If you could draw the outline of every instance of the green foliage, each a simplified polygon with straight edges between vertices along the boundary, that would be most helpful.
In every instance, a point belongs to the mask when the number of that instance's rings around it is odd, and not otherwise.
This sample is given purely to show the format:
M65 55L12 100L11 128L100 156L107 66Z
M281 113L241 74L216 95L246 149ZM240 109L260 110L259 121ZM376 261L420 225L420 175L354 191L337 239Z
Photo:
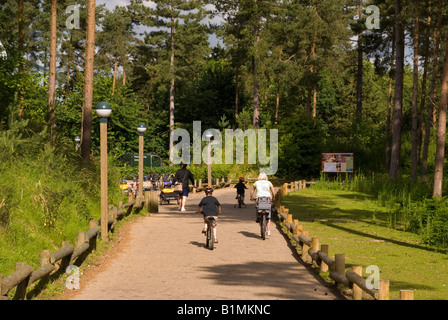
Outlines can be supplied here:
M279 175L291 177L309 177L315 175L320 169L320 161L322 149L322 143L324 136L324 132L321 123L315 120L304 112L300 112L293 115L288 119L284 120L279 127Z
M13 124L11 130L1 132L2 136L8 136L8 140L2 140L10 143L0 143L0 153L2 157L0 164L0 175L2 179L0 183L0 273L7 274L13 272L15 263L19 261L25 261L35 268L40 267L39 252L44 249L54 250L60 247L61 241L66 240L75 243L78 232L88 230L89 219L98 219L100 214L100 185L99 181L100 171L99 161L94 158L90 168L82 169L79 165L79 156L74 149L73 142L69 139L64 138L57 141L57 147L50 145L44 135L31 134L26 132L23 122ZM118 186L119 178L112 161L109 173L109 203L117 204L122 198L121 191Z

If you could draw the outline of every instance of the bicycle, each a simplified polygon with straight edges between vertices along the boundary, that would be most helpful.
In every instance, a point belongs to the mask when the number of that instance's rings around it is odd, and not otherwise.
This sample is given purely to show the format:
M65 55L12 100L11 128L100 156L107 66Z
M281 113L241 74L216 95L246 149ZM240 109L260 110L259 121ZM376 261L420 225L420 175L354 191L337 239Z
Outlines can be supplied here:
M267 222L271 215L272 202L271 198L267 197L261 197L257 199L256 207L257 209L257 218L259 219L260 227L260 231L261 237L264 241L266 239L267 223Z
M209 216L205 219L207 220L206 241L206 247L212 250L214 249L215 239L215 229L217 225L217 217L215 216Z
M242 208L243 204L246 209L246 205L244 203L244 198L242 194L237 194L238 207L241 208ZM234 205L234 208L236 208L236 205Z

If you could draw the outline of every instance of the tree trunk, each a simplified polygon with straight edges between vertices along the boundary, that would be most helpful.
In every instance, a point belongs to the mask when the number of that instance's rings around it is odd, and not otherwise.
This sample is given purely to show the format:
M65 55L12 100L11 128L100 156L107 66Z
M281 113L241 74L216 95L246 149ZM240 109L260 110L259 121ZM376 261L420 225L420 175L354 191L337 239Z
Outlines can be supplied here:
M401 143L402 121L403 88L404 66L404 30L401 11L402 0L395 0L395 30L396 52L396 62L395 67L396 69L394 107L393 112L393 128L392 141L391 160L389 173L389 177L395 180L399 178L400 163Z
M23 8L24 1L22 0L18 0L18 33L19 37L18 42L18 46L20 57L23 57L24 51L24 10L23 12L24 6ZM18 116L22 118L24 111L24 106L23 99L24 89L22 84L20 84L18 89L19 99L18 98L19 104L19 109ZM23 65L21 62L18 67L19 69L19 74L23 74L24 70Z
M362 92L363 87L362 83L363 79L363 52L361 46L361 35L359 35L358 44L358 60L357 81L357 93L356 122L358 129L360 125L362 120L362 108L363 90Z
M438 121L437 142L435 159L433 196L439 198L443 197L442 196L443 165L445 153L446 127L446 117L448 97L448 46L447 44L445 55L441 88L441 93L439 110Z
M358 56L357 77L357 94L356 101L357 99L356 114L356 125L358 130L362 120L362 111L363 105L362 107L363 91L363 61L362 38L362 30L358 36L358 45L357 52ZM362 11L362 2L363 1L359 0L359 8L358 12L359 16L359 19L361 19Z
M435 95L436 82L437 72L437 68L439 53L440 31L441 27L442 7L442 1L439 1L438 14L438 18L436 29L434 33L434 52L432 73L431 80L427 113L427 119L425 127L425 132L422 155L422 180L427 182L427 161L429 145L431 133L431 127L433 123L433 114Z
M385 167L386 173L389 173L390 165L390 153L391 149L390 145L391 133L391 113L393 96L392 93L394 78L393 80L394 68L394 64L395 44L392 45L392 50L390 66L389 80L388 99L387 112L385 142Z
M259 31L257 27L256 32L255 53L253 59L253 76L254 80L253 95L253 126L254 128L258 128L260 124L260 89L258 73L258 44L260 40Z
M112 90L112 96L114 95L115 91L116 82L116 78L118 63L118 59L117 57L115 58L114 69L113 79Z
M87 0L87 24L86 47L85 63L84 78L85 76L84 85L83 116L82 123L82 130L81 153L84 165L87 166L90 160L91 146L92 122L93 87L94 65L95 43L95 0Z
M418 98L419 76L418 70L419 56L418 50L419 48L419 20L418 9L419 1L415 0L416 12L414 31L414 47L413 70L413 83L412 106L412 126L411 139L412 143L411 160L411 177L413 182L417 182L417 175L418 157L417 150L418 146L418 141L417 137L418 133Z
M51 13L50 36L50 61L49 76L48 99L48 111L47 118L49 129L50 141L53 142L55 137L55 98L56 76L56 65L57 43L57 0L51 0Z
M312 61L311 69L313 85L312 86L313 97L312 114L313 118L315 118L317 113L317 89L315 73L314 66L316 59L316 31L314 34L312 46L311 51L311 58L313 62Z
M239 85L240 77L239 72L239 68L238 66L236 70L235 81L235 115L234 113L235 118L235 122L236 122L238 118L239 108Z
M170 74L171 78L170 85L170 112L169 116L170 136L171 138L171 136L174 130L174 126L175 122L174 118L175 100L174 102L175 82L174 60L175 58L175 41L174 16L171 16L171 24L172 22L171 31L171 45L170 68ZM169 146L169 150L171 151L174 146L174 141L170 138Z
M425 48L424 59L425 59L423 68L422 91L420 100L419 123L417 140L417 152L418 162L421 166L421 160L422 146L424 130L424 116L425 106L427 94L427 82L429 55L429 48L430 44L429 39L429 35L426 31L425 44ZM428 21L427 31L429 30L429 16Z

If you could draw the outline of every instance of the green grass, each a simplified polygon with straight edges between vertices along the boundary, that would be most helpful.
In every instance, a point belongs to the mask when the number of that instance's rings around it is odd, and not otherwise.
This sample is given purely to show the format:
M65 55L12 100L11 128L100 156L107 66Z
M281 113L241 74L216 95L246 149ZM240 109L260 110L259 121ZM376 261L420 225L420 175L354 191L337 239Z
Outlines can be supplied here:
M0 165L0 273L5 277L14 272L15 262L25 262L36 269L40 266L40 254L41 250L47 249L53 252L60 248L62 241L68 241L74 245L79 231L88 231L89 219L99 219L100 211L99 172L99 160L94 158L89 169L80 168L78 160L79 155L64 148L51 147L44 145L40 150L24 152L19 155L1 158ZM117 204L123 197L118 187L119 177L111 164L109 172L109 203Z
M299 224L303 224L303 229L308 231L310 237L316 236L321 244L329 244L329 255L333 256L337 253L344 253L346 257L346 267L349 268L353 265L362 265L364 273L366 267L370 265L378 265L380 272L380 279L390 280L390 299L399 299L399 290L406 289L415 290L413 298L420 300L448 300L448 254L440 250L438 251L422 244L420 235L403 231L393 212L383 206L372 196L366 193L340 190L319 190L308 189L290 193L282 199L282 204L289 209L295 219L299 219Z

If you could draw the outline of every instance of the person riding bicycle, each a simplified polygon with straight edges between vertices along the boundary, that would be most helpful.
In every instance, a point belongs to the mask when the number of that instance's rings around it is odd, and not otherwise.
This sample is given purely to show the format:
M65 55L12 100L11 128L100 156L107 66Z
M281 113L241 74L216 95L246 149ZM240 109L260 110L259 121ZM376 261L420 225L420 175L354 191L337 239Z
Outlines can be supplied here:
M262 172L259 173L258 179L254 184L251 190L251 192L250 197L252 201L256 200L256 206L258 203L258 198L263 197L269 197L271 200L275 194L275 192L272 184L268 179L266 173ZM270 222L271 218L270 213L267 218L268 218L267 225L267 234L269 237L270 233ZM257 209L257 215L256 222L258 223L260 218ZM254 194L256 194L255 200L254 198Z
M238 199L238 196L241 196L242 203L244 206L245 190L246 189L247 189L246 185L244 183L244 178L240 176L239 181L235 186L234 188L238 189L237 190L237 195L236 199Z
M205 192L206 196L202 199L198 205L197 212L199 214L202 206L202 212L204 219L205 224L202 233L206 235L207 227L207 218L211 216L215 217L216 222L218 217L221 212L221 205L218 200L212 195L214 190L211 186L205 186ZM216 236L216 226L214 230L215 232L215 243L219 243Z

